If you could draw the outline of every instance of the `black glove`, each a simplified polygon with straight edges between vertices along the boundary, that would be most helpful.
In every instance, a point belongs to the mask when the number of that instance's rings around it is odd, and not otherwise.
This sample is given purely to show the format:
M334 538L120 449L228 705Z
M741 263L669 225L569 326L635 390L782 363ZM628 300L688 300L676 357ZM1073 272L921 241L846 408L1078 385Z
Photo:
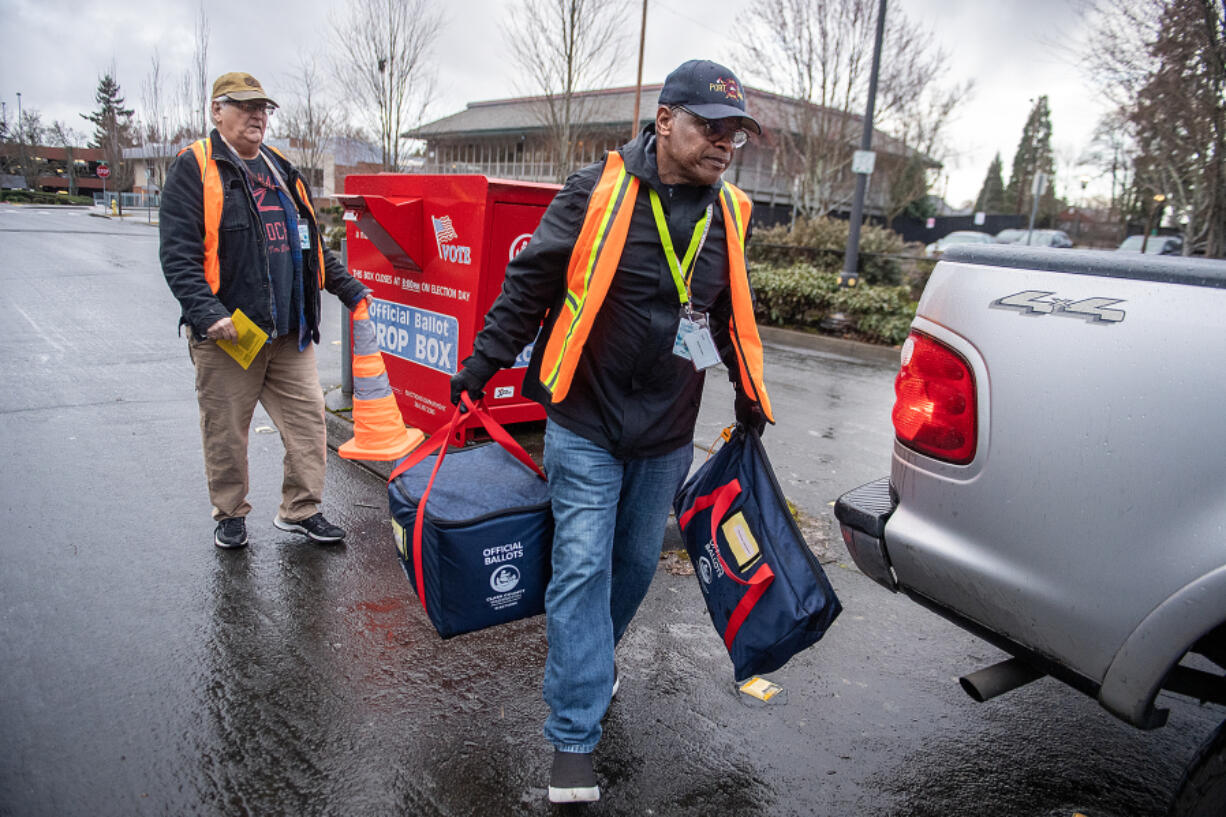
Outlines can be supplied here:
M766 419L759 404L754 401L739 388L737 387L734 402L734 411L737 423L747 430L752 429L761 437L766 426Z
M453 404L458 406L461 401L462 392L467 392L474 403L479 400L485 395L483 389L489 378L481 376L469 368L463 368L450 379L450 399Z

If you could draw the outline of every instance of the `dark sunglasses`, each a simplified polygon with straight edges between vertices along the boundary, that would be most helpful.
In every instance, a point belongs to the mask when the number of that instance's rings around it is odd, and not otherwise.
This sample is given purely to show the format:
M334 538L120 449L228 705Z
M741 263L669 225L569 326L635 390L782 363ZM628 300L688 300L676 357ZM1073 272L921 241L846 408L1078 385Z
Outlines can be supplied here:
M701 124L708 139L714 141L730 140L734 150L743 147L748 141L750 135L734 118L709 120L698 115L684 106L675 106L673 110L681 110Z
M238 108L247 114L253 114L264 113L270 117L275 111L277 106L261 101L241 101L226 99L225 103Z

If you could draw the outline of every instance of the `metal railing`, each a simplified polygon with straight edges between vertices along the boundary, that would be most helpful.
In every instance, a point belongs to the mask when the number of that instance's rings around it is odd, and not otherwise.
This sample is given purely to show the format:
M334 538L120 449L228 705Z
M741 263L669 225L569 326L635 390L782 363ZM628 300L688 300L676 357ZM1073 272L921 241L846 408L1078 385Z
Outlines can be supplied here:
M109 210L112 202L118 199L119 205L125 209L148 208L160 208L160 194L154 193L131 193L125 192L117 193L109 191L105 193L99 192L93 192L94 204Z

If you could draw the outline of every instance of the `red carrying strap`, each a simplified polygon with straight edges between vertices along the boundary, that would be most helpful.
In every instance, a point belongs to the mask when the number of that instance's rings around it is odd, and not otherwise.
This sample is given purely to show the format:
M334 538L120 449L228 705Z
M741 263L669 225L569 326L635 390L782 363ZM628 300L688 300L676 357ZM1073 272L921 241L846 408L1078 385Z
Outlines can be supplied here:
M426 503L439 470L447 452L447 443L459 431L476 419L484 426L491 438L518 460L526 465L542 479L546 479L545 475L522 447L489 414L483 400L474 404L467 393L462 393L462 400L449 419L432 434L427 442L416 449L390 473L389 484L398 476L424 461L426 457L437 450L438 456L425 489L418 504L413 533L413 561L417 595L423 607L428 612L424 583L422 534Z
M696 514L711 507L711 541L718 561L725 574L734 581L748 588L731 615L724 633L725 647L730 649L737 634L744 621L773 581L775 575L771 567L764 562L747 581L736 575L725 561L719 547L717 534L718 528L735 499L742 492L739 480L734 479L709 494L696 498L693 504L678 520L679 526L683 531Z

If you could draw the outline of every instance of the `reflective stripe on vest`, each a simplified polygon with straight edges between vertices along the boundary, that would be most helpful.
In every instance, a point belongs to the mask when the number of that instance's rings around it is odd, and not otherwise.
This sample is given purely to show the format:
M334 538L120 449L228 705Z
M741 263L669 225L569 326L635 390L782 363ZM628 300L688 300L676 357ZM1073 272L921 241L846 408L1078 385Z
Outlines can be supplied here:
M217 165L211 154L211 140L207 138L192 143L189 148L193 153L200 168L203 191L204 233L204 276L212 292L216 294L220 286L220 264L218 250L220 226L224 201L224 194ZM318 228L314 211L302 180L298 178L295 185L299 200L306 207L312 223ZM318 240L316 244L317 256L317 274L320 288L323 289L325 273L322 240ZM270 146L273 151L284 160L284 154Z
M211 140L207 138L194 142L189 148L194 154L200 169L203 192L204 236L204 277L212 293L216 294L220 286L220 265L218 251L219 234L224 196L220 177L215 161L211 156Z
M587 214L578 239L569 260L565 301L548 339L540 373L541 383L550 393L553 402L561 402L568 392L581 352L616 270L629 228L638 180L626 172L620 155L613 151L608 157L604 171L590 199Z
M569 260L565 301L550 333L542 359L540 381L557 404L566 398L587 338L617 268L626 240L639 184L637 178L627 173L621 155L610 151L601 177L591 196L581 232ZM767 420L774 421L764 383L762 346L755 322L743 247L753 203L737 188L724 181L719 198L724 216L732 307L729 330L737 356L740 384L759 403Z
M720 195L720 199L723 210L729 262L729 272L732 312L729 323L729 333L736 355L739 371L739 382L748 395L758 403L767 421L774 422L769 398L765 389L763 350L755 319L744 250L752 203L745 192L724 181Z

